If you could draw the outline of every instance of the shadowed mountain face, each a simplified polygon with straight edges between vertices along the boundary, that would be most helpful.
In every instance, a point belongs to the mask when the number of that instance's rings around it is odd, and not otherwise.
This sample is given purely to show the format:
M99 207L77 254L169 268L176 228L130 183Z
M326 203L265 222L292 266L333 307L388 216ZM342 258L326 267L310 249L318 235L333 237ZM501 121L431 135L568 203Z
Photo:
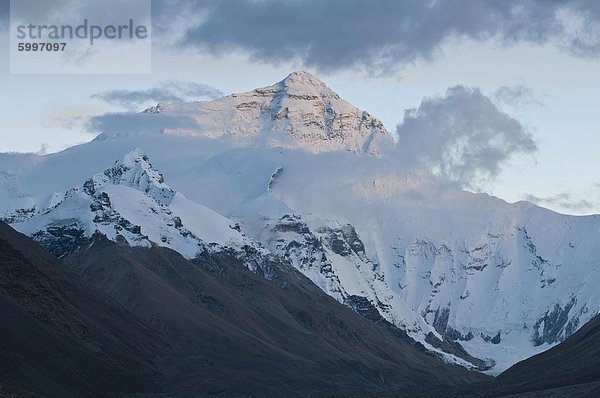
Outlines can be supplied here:
M208 254L191 262L172 250L164 248L131 248L110 241L98 234L87 244L60 263L27 238L2 224L0 228L0 264L2 268L0 291L0 348L0 383L27 395L60 396L122 396L133 393L171 393L177 396L224 396L339 395L432 394L469 383L488 380L485 376L442 363L398 329L383 321L376 324L338 303L292 268L276 262L263 264L256 273L249 271L246 264L225 252Z

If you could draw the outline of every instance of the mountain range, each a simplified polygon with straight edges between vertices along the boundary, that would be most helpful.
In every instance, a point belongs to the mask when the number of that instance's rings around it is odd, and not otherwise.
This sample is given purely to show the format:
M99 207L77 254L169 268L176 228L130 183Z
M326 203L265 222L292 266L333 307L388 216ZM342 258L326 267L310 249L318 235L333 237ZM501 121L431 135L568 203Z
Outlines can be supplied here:
M0 154L0 214L3 220L41 245L79 278L82 283L131 313L141 308L137 326L170 331L169 338L188 339L194 324L182 321L198 309L172 302L182 313L161 312L177 297L209 288L192 281L203 278L187 273L203 264L198 272L229 273L229 264L255 283L309 289L308 297L286 297L284 307L307 316L324 304L363 315L358 322L384 324L385 331L424 358L417 361L422 368L445 362L450 386L477 379L472 371L462 375L454 365L495 375L566 340L599 313L600 220L598 216L575 217L559 214L526 202L511 203L483 194L474 194L439 182L431 173L407 169L396 148L400 145L377 119L343 100L314 75L297 71L275 85L206 102L160 104L132 117L134 127L124 122L121 130L105 131L92 141L51 155ZM291 326L262 307L254 307L265 324L274 322L287 331ZM304 320L321 332L328 320ZM357 333L365 344L390 337L365 338L371 332ZM379 373L386 366L374 359L365 362ZM117 259L105 260L99 247L106 247ZM206 335L224 327L214 324L201 332ZM397 391L414 386L390 382ZM270 340L275 348L291 342ZM308 348L298 341L296 355ZM368 345L369 355L384 355ZM175 272L177 280L160 281ZM342 339L339 329L331 341ZM254 300L249 292L242 301ZM234 284L223 289L239 289ZM328 383L323 388L338 388Z

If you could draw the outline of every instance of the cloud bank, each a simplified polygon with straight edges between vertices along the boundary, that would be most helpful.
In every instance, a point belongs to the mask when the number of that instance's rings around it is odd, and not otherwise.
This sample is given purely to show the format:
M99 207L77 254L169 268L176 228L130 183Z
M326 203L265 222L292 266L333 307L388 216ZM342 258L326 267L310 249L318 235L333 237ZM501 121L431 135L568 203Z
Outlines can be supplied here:
M193 82L171 81L161 82L157 87L140 90L112 90L92 95L92 98L101 100L108 103L117 105L125 108L132 109L140 105L151 101L156 103L163 102L169 103L180 102L204 99L214 99L224 95L221 91L208 85Z
M403 121L396 127L397 143L391 154L400 169L410 172L415 170L431 172L439 181L467 188L477 189L497 176L506 162L512 157L519 154L529 155L536 152L537 146L532 136L521 123L501 110L490 97L485 96L479 89L459 85L448 89L444 96L425 97L417 108L405 110ZM199 127L191 116L121 112L101 115L91 118L86 125L87 131L102 132L105 136L135 133L160 133L165 129L195 130ZM140 91L110 91L96 97L126 105L146 101L149 97L173 100L179 98L169 90L151 89ZM515 91L508 89L508 98L518 98L522 97L521 88ZM194 86L192 90L196 93L206 88Z
M119 134L146 133L160 134L165 129L169 128L192 129L198 126L193 118L184 116L174 116L157 113L157 114L132 113L128 112L118 112L116 113L108 113L90 118L86 124L86 131L97 133L102 133L106 136L118 136Z

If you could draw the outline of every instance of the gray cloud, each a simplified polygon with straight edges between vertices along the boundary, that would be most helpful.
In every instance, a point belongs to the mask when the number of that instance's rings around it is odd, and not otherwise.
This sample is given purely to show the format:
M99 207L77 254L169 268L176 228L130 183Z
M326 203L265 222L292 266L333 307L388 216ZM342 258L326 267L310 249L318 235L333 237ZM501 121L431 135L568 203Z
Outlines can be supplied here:
M568 210L581 211L592 210L596 205L590 201L583 199L575 199L571 193L564 192L553 195L544 197L542 197L529 194L524 195L524 200L530 201L539 205L553 206L557 206Z
M532 154L538 149L532 137L519 122L497 108L495 104L478 89L461 86L456 86L448 89L444 97L424 98L418 109L405 110L404 121L397 126L399 156L405 160L426 167L443 180L460 184L465 187L474 187L497 176L501 169L502 164L515 154Z
M244 51L257 61L271 63L294 61L324 71L354 68L364 68L375 73L393 70L400 65L420 59L432 59L439 55L444 44L451 40L469 39L477 41L497 40L506 45L525 42L540 44L551 42L579 56L600 56L600 30L597 22L600 15L600 2L593 0L560 1L556 0L474 0L467 2L460 0L425 1L421 0L374 0L366 3L362 0L346 0L342 2L331 0L280 1L274 0L233 0L227 1L207 0L200 2L188 0L154 1L152 10L156 27L163 29L175 20L182 20L182 10L190 15L180 44L215 54L227 53L233 50Z
M165 102L169 103L180 102L205 98L215 99L224 95L221 91L213 87L206 85L192 82L170 81L159 83L159 86L142 90L112 90L92 95L92 98L99 99L105 102L118 105L129 109L134 108L139 105L150 101L155 102Z
M139 133L161 133L165 128L180 129L190 129L198 126L193 118L185 116L172 116L159 113L155 114L132 113L123 112L121 113L109 113L93 117L88 120L86 124L86 129L91 132L97 132L102 133L106 136L122 134Z

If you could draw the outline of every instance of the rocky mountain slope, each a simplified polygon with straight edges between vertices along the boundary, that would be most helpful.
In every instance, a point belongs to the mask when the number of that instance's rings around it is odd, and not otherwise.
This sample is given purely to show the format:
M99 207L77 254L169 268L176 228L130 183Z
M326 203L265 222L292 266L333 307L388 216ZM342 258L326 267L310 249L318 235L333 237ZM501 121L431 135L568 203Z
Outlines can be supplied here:
M0 325L0 383L12 391L33 396L155 396L159 395L190 396L324 396L421 394L427 396L462 388L470 383L487 381L482 375L442 363L398 329L386 322L374 323L336 302L293 268L275 261L270 263L270 279L260 272L250 271L248 265L229 250L206 252L191 262L169 248L129 246L125 241L117 243L96 232L85 244L59 262L28 239L0 222L0 265L3 271L0 293L0 310L3 321Z

